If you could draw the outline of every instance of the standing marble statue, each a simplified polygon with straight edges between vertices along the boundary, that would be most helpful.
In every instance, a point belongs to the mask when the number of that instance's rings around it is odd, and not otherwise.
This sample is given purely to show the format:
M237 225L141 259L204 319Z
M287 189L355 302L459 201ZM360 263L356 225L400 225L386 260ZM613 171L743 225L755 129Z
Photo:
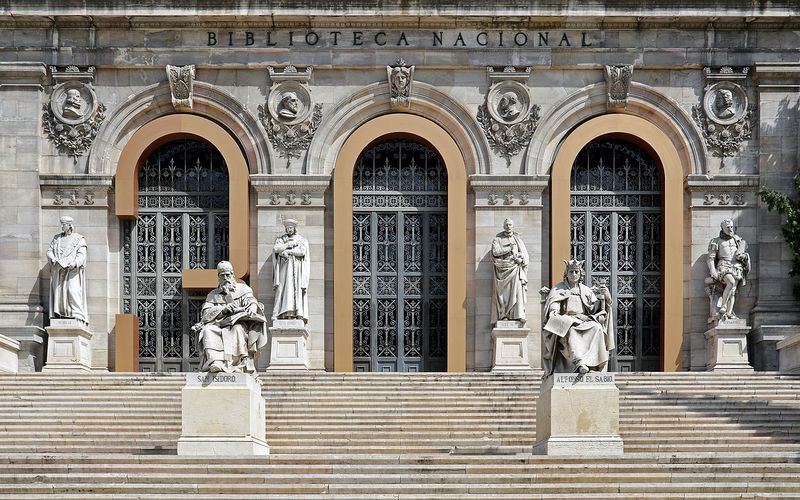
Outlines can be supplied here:
M293 219L285 219L284 224L286 233L276 239L273 249L273 273L274 305L272 315L272 320L281 319L302 319L304 323L308 323L308 301L307 290L309 282L310 268L308 241L296 232L297 221Z
M516 320L523 324L526 322L527 274L529 256L525 246L519 234L513 231L513 221L508 217L504 222L504 231L497 234L492 243L492 250L494 274L494 284L492 306L492 324L496 324L498 320Z
M543 314L543 366L546 376L555 372L562 373L586 373L590 371L602 372L606 371L610 353L615 347L615 336L612 315L613 304L608 287L602 286L594 289L582 283L583 277L583 262L575 260L565 261L564 281L553 287L546 299Z
M250 287L236 281L231 263L222 260L217 267L219 287L209 293L201 311L201 321L191 328L198 334L198 344L202 346L203 352L200 370L206 372L239 372L254 373L258 350L267 343L266 320L263 309L263 305L257 302Z
M739 287L746 284L746 279L751 267L746 241L740 236L736 235L732 219L724 219L720 225L721 229L719 236L711 239L706 260L710 275L706 280L708 294L710 298L710 321L716 320L721 321L738 318L734 313L735 295Z
M47 256L50 266L49 318L73 318L88 325L88 308L87 303L85 269L87 250L87 245L84 237L74 231L74 222L72 217L66 216L60 218L62 232L54 236L47 251Z

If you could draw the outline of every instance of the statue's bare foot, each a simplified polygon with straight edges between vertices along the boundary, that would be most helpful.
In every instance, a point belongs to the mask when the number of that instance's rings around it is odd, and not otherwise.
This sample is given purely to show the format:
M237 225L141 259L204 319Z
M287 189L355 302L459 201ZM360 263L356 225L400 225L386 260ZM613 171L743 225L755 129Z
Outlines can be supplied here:
M589 372L589 368L586 365L582 364L578 366L578 372L581 374L585 374Z

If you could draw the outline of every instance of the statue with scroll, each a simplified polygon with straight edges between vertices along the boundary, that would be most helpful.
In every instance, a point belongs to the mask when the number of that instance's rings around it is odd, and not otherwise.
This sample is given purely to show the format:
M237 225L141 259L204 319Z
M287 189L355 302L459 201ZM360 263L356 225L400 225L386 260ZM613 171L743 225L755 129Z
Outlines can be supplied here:
M546 376L554 373L573 373L606 372L610 353L615 347L615 336L612 315L612 300L608 288L604 286L592 288L582 283L583 277L583 262L575 260L565 261L564 281L553 287L549 292L546 299L543 314L543 366Z
M497 234L492 243L492 251L494 274L494 280L491 324L496 324L498 320L515 320L522 324L526 323L527 277L529 258L527 250L519 234L513 231L513 221L508 217L504 222L504 231Z
M297 221L293 219L284 219L285 233L277 238L273 247L273 287L275 295L272 320L283 319L299 319L307 324L309 318L307 289L310 277L310 263L308 241L296 232Z
M70 318L78 320L84 324L88 324L88 307L87 302L85 268L87 253L87 245L84 237L75 231L73 217L65 216L60 218L62 232L54 236L47 251L47 257L50 264L50 278L49 311L50 318Z
M250 287L236 281L231 263L222 260L217 267L219 287L209 293L201 311L201 321L193 326L192 330L198 334L198 343L203 349L200 372L236 372L255 373L255 362L259 351L267 343L266 326L263 305L256 300Z

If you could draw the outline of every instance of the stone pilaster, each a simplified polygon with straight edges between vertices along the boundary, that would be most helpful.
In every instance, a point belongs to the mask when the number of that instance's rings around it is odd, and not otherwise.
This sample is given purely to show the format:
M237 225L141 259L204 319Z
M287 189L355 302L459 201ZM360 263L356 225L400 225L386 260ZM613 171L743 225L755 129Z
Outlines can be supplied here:
M40 247L40 203L38 179L41 157L41 106L43 87L46 77L46 65L35 62L0 62L0 256L0 333L23 343L21 353L28 353L20 362L20 371L33 371L34 367L41 369L42 345L44 318L42 302L47 300L46 289L42 288L39 278L42 269Z
M325 226L325 192L330 184L330 175L251 175L251 183L256 193L256 221L251 226L251 255L255 255L255 269L251 270L251 285L259 301L264 303L269 316L274 300L272 281L272 249L276 238L285 232L282 219L292 218L298 220L297 233L309 240L310 278L308 292L309 312L307 349L309 370L325 370L326 348L332 351L332 337L326 340L325 331L332 331L332 327L326 328L326 321L332 322L332 312L325 309L326 284L325 276L332 273L332 262L326 263ZM271 352L264 352L259 357L259 370L263 370L271 357ZM327 272L326 265L331 266L331 273Z
M467 309L467 360L467 370L487 371L491 369L493 360L493 349L491 315L491 303L493 291L493 265L490 247L495 236L503 230L503 220L510 217L514 222L514 230L520 234L529 253L527 316L526 326L531 329L528 338L528 357L532 368L541 369L541 310L538 298L538 291L541 287L544 270L541 251L543 247L542 231L543 211L542 193L548 182L546 177L527 175L487 175L477 174L469 177L474 194L473 200L475 213L474 226L467 229L475 243L475 256L468 255L468 269L474 269L474 276L468 276L468 283L474 283L474 289L468 291L468 298L472 303Z

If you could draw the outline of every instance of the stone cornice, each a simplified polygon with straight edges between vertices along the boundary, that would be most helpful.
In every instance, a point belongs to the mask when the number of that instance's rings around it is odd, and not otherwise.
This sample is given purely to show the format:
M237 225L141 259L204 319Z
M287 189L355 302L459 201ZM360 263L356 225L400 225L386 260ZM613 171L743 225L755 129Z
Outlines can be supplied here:
M70 174L41 174L39 178L43 207L72 208L109 208L109 193L112 186L113 176L105 175Z
M331 179L330 175L276 175L254 174L250 176L250 184L256 192L256 203L258 208L276 208L281 207L308 208L318 208L324 206L324 194L330 185Z
M690 196L692 208L714 208L737 209L757 206L757 200L755 192L759 189L760 179L758 175L718 175L714 176L702 175L688 175L685 181L685 188Z
M475 207L486 208L542 208L542 193L549 185L549 176L518 175L497 175L475 174L470 176L470 184L475 194Z
M15 85L32 85L41 87L45 83L47 76L47 67L44 63L36 62L0 62L0 86Z

